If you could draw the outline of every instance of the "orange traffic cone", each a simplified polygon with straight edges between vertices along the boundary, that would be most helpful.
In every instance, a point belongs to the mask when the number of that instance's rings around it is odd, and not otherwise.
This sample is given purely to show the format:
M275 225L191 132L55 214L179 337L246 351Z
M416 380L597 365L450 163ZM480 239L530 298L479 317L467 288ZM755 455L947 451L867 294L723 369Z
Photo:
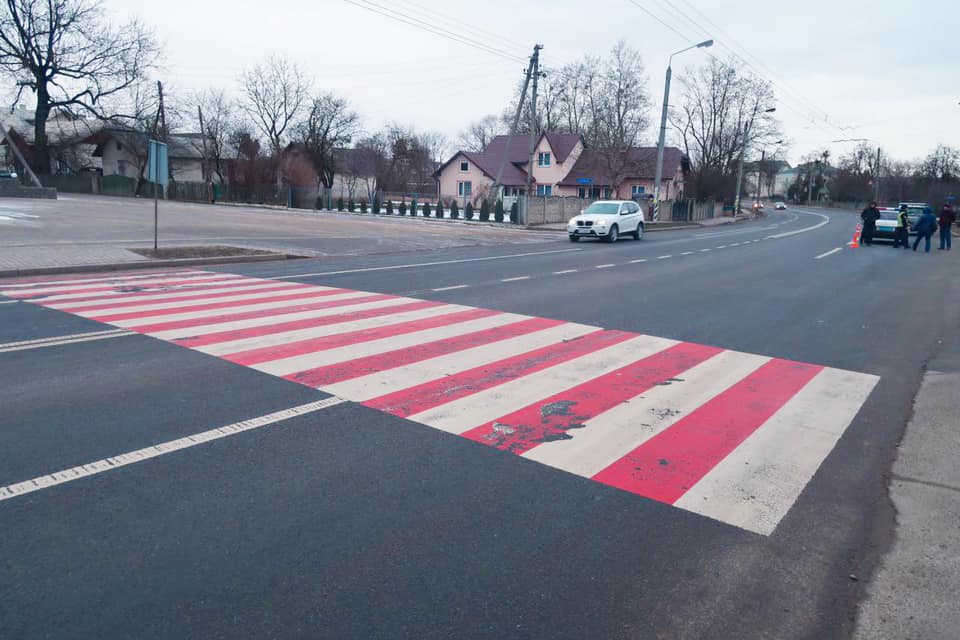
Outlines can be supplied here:
M850 244L851 248L859 248L859 240L861 236L862 230L862 225L858 224L854 232L852 240Z

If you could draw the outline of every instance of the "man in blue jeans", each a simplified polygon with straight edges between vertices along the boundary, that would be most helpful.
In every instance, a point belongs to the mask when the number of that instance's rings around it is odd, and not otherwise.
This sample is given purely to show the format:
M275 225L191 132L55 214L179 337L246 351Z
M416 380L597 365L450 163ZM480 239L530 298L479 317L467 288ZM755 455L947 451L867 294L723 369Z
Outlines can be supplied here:
M914 228L917 234L917 237L913 245L913 251L916 251L922 238L925 242L925 252L929 253L931 245L931 238L937 227L937 218L934 216L930 207L925 207L923 214L921 215Z
M956 219L955 214L949 204L944 204L938 220L940 237L940 250L951 250L951 228Z

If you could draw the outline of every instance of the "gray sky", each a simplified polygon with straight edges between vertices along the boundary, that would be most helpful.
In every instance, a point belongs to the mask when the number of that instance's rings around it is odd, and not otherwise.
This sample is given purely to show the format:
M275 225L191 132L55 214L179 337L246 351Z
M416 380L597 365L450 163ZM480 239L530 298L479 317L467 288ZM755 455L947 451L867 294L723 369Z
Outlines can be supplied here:
M535 41L544 44L543 63L552 66L575 60L585 53L603 54L622 37L643 55L656 107L650 120L658 121L668 54L710 36L718 42L712 49L690 51L674 59L675 80L691 65L704 62L706 53L727 58L731 48L774 84L791 162L813 150L829 147L836 158L854 144L830 144L837 138L869 138L900 159L916 159L941 142L960 147L960 4L953 0L806 0L798 3L749 0L636 0L682 34L670 30L628 0L487 0L483 2L424 0L377 0L383 4L417 17L433 13L432 22L450 33L468 33L446 17L485 32L469 34L525 59ZM275 51L294 58L315 77L317 86L344 95L363 116L366 129L373 130L391 120L445 133L452 139L471 121L502 111L526 63L508 60L377 15L341 0L274 0L268 3L245 0L168 0L161 2L107 0L117 17L136 15L155 28L167 47L167 67L161 78L177 92L214 85L235 92L240 71ZM645 142L655 143L652 128Z

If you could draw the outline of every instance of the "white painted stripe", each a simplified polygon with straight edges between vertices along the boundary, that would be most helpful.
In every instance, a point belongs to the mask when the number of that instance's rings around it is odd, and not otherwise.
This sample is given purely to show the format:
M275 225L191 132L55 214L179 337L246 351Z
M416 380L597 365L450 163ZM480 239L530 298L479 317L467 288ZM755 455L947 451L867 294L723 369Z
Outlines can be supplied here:
M732 244L728 246L732 247L735 247L740 246L740 243L732 243Z
M727 248L727 245L723 245L716 247L716 249L723 249Z
M521 276L517 277L502 279L500 281L505 283L526 280L530 279L530 276Z
M378 354L399 349L428 343L476 331L494 328L529 318L521 315L505 313L479 319L371 341L364 342L263 363L252 367L263 372L279 376L283 376L305 370Z
M224 307L200 311L177 313L172 313L168 315L141 317L115 321L111 321L110 324L123 327L133 327L161 323L219 316L229 314L262 311L280 308L294 307L317 302L349 299L371 295L366 292L350 292L342 294L335 294L311 298L306 295L302 298L291 300L267 302Z
M620 405L588 420L585 428L570 431L571 440L547 442L525 453L524 456L547 465L587 477L591 477L738 382L771 359L732 351L724 351L677 376L679 380L667 385L658 385Z
M55 346L120 337L128 335L136 335L132 332L124 330L112 329L114 330L101 331L44 338L32 340L0 344L0 353L19 351Z
M692 251L688 251L680 254L682 256L692 255L693 253Z
M781 233L779 234L768 236L767 239L778 239L792 236L804 233L818 229L830 223L830 218L827 216L822 214L811 212L801 212L805 214L816 216L823 218L823 221L815 225L794 231Z
M699 251L703 253L712 251L712 249L707 248L706 249L702 249Z
M350 304L328 308L257 317L244 320L229 321L191 327L153 332L149 333L152 337L165 340L174 340L180 338L264 326L268 326L286 322L344 314L378 308L382 308L417 302L415 299L398 297L370 302ZM347 299L362 297L369 295L360 291L350 295ZM225 314L229 315L232 311L228 310Z
M469 285L464 284L460 285L457 285L431 289L434 292L440 292L461 289L470 287Z
M0 301L0 305L10 304L14 304L20 302L19 300L3 300L5 301Z
M632 264L636 264L643 263L649 261L646 259L637 259L629 261Z
M518 379L507 385L503 385L474 394L412 416L408 419L446 431L458 434L510 413L559 392L590 380L610 371L627 365L677 344L677 341L647 336L638 337Z
M879 380L876 376L833 369L824 369L765 423L676 502L676 506L764 535L771 534L848 427Z
M187 301L175 300L168 302L158 302L141 305L97 308L88 310L84 309L69 309L70 312L86 317L97 317L115 314L135 313L165 310L174 310L195 305L256 301L285 296L298 293L315 293L332 289L328 287L314 287L310 285L301 285L293 283L284 283L282 290L265 292L257 290L241 292L235 295L213 298L206 300L191 300ZM116 300L117 304L124 305L127 301L121 298Z
M668 259L674 257L670 254L666 255L659 256L655 259L660 260Z
M210 272L195 270L188 270L179 272L167 272L132 275L116 275L104 277L63 280L49 281L37 281L25 283L12 283L3 286L12 289L26 289L38 287L43 287L55 285L64 285L98 283L108 283L115 282L119 280L136 280L151 279L161 277L205 275L212 273Z
M839 247L819 255L814 258L814 259L818 260L829 256L839 252L843 251L843 247Z
M461 311L472 309L466 306L450 304L411 311L390 314L376 317L306 328L211 344L196 348L201 352L219 356L232 354L310 339L416 321Z
M319 411L343 403L343 399L333 397L306 404L199 433L82 465L11 485L0 487L0 501L9 499L94 475L198 445Z
M579 271L576 269L571 269L567 270L557 271L553 272L553 275L560 275L573 273L577 273Z
M372 272L443 265L489 261L510 258L525 257L582 251L584 249L563 249L537 252L533 252L476 258L429 262L387 266L325 272L281 276L273 279L300 278Z
M597 265L593 268L600 269L604 269L611 268L617 266L614 264L604 264L600 265Z
M569 323L562 325L445 355L409 365L375 373L323 387L328 392L341 397L360 402L436 380L487 364L576 338L602 330L598 327Z
M86 291L112 285L117 287L130 286L143 286L147 284L157 284L167 282L185 280L200 283L210 279L238 280L244 277L228 274L205 272L198 275L189 275L155 276L151 278L131 282L129 278L117 278L100 282L74 286L67 284L56 286L46 286L47 283L38 283L38 286L33 288L13 289L6 290L9 294L21 296L25 294L37 296L67 291L74 292Z
M225 282L221 288L217 283L200 283L184 285L145 287L146 291L108 291L93 293L85 293L65 294L45 297L39 302L45 306L65 310L79 309L93 306L108 305L114 302L130 301L149 302L168 299L173 300L194 295L209 295L232 292L241 293L266 288L282 287L295 288L302 285L254 279L237 287L234 281ZM76 301L77 298L93 297L102 298L96 300Z

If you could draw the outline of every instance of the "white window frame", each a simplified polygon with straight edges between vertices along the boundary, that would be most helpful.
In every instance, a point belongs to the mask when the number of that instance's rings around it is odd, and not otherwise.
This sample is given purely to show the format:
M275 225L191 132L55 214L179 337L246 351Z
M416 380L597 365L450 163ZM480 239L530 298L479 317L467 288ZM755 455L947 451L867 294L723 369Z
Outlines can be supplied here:
M537 162L539 167L550 167L552 160L552 154L549 152L539 152Z
M634 184L631 189L633 199L634 198L645 196L646 194L644 185L638 185Z
M459 197L468 197L472 196L472 181L458 181L457 185Z
M552 185L546 185L538 184L536 188L538 197L552 197Z

